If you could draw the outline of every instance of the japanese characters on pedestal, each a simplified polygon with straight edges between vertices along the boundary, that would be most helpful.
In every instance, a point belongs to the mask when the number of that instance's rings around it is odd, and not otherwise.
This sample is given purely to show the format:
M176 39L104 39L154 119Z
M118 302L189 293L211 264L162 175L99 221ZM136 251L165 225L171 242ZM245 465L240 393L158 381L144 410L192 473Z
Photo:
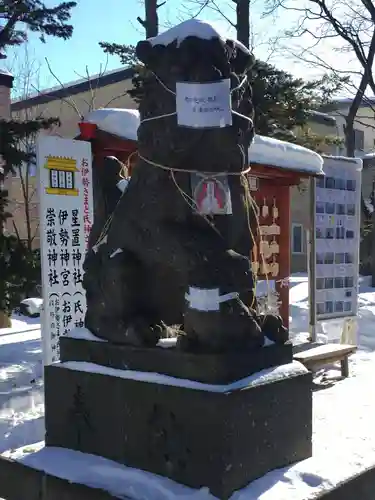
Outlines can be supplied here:
M68 333L73 327L83 327L86 308L85 293L82 286L83 271L82 267L93 217L91 161L90 143L54 137L43 137L37 143L37 158L39 177L41 253L42 259L42 279L44 306L42 322L42 331L44 358L44 363L49 364L59 359L59 337Z

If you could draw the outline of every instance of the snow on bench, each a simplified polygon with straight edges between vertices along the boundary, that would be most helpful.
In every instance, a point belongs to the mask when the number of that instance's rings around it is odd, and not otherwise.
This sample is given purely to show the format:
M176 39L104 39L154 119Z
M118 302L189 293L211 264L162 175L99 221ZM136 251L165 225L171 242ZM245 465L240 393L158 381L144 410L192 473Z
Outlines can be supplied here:
M322 345L294 354L293 359L300 362L308 369L312 369L327 365L334 362L341 361L341 373L344 378L349 377L349 365L348 360L349 356L357 350L357 346L346 344L331 344Z

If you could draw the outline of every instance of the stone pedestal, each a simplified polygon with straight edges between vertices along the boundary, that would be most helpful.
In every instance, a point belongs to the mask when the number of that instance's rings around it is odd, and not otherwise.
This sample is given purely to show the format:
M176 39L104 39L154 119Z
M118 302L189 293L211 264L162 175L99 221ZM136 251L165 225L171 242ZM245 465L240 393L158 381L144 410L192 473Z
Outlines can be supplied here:
M19 462L0 457L0 498L6 500L108 500L112 500L116 498L105 491L100 489L89 487L83 484L78 484L73 481L46 473L43 470L37 469ZM121 500L131 500L130 498L123 496ZM40 465L42 468L43 464L41 461Z
M46 445L62 447L105 457L124 464L165 476L194 488L207 486L215 496L225 500L236 490L273 469L310 457L312 452L312 397L311 374L295 363L257 373L243 380L227 386L213 386L147 373L123 371L80 362L69 362L45 367Z
M153 348L118 345L104 341L67 337L60 337L60 358L61 362L80 361L93 363L111 368L160 373L171 376L211 384L226 384L243 378L264 369L286 364L292 362L293 358L292 344L288 342L282 345L272 344L261 349L247 350L241 352L207 353L201 352L197 353L185 352L172 347L161 347Z

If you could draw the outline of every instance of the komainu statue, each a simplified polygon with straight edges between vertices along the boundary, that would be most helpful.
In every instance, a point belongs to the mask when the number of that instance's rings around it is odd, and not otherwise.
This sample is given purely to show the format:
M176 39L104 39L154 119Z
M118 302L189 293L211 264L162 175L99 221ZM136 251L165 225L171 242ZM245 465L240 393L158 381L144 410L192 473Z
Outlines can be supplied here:
M198 352L216 352L259 348L264 345L266 335L274 341L284 343L289 335L278 317L258 317L256 310L255 286L250 257L257 225L255 210L246 179L248 168L248 149L254 135L251 87L247 77L254 58L239 42L222 38L209 24L191 19L155 38L138 43L136 52L145 69L143 93L139 109L141 121L138 133L138 160L127 187L106 224L98 230L104 218L94 225L90 248L86 259L84 284L87 296L86 327L98 336L112 342L140 346L155 346L161 337L173 327L178 336L177 347Z

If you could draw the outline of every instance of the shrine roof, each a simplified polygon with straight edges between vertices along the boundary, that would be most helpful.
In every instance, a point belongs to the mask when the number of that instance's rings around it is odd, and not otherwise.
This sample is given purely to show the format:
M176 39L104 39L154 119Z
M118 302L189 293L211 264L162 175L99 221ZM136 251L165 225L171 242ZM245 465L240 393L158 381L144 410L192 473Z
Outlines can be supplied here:
M268 166L273 166L293 171L309 173L315 175L323 175L323 159L321 155L313 151L301 146L272 138L256 135L253 142L250 146L249 151L249 159L250 163L256 163Z
M189 37L196 37L205 40L210 40L214 38L218 38L223 41L230 40L243 52L250 53L250 51L240 42L230 36L226 30L220 29L221 25L214 22L209 22L196 19L189 19L154 37L146 40L154 46L159 45L168 45L174 42L177 42L177 46L185 39Z
M249 149L249 157L250 163L256 163L272 167L272 166L292 171L309 173L314 175L323 174L323 159L319 154L301 146L267 137L256 135ZM140 121L138 110L133 109L111 108L104 108L92 111L86 115L85 121L96 124L99 129L122 138L137 141L137 131Z
M86 115L84 121L96 124L99 129L101 130L125 139L137 141L137 132L140 122L139 111L135 109L113 108L101 108L90 112Z

